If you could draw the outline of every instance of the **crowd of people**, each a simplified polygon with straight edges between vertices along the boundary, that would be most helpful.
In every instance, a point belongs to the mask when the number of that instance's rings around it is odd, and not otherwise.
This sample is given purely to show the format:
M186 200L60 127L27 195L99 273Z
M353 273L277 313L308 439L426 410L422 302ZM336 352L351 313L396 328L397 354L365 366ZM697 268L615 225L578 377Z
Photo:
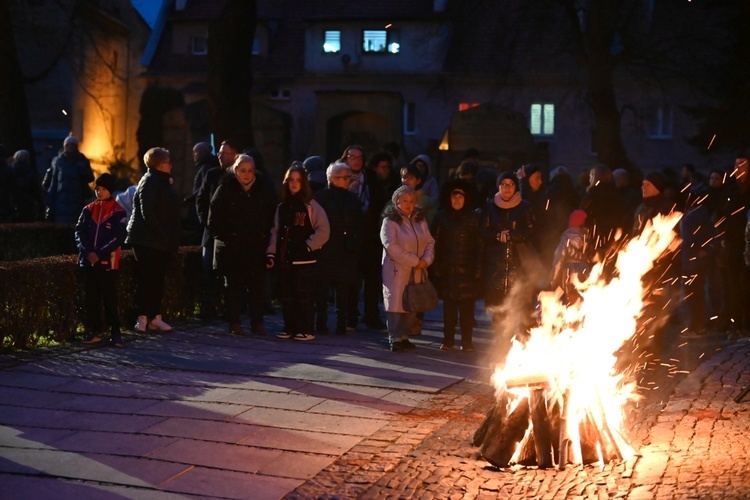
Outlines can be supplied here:
M676 230L681 238L680 250L660 258L644 280L647 308L667 310L667 304L685 304L681 336L698 339L712 329L733 338L750 334L750 247L748 154L740 152L731 168L712 170L707 178L688 163L678 172L668 169L643 176L637 171L596 164L575 178L563 165L549 170L536 164L512 165L509 161L481 162L477 151L471 150L441 184L429 156L421 153L403 165L392 151L375 151L366 156L362 146L350 145L329 165L320 155L293 162L284 175L280 193L265 170L261 153L225 139L215 156L209 143L197 143L193 149L196 172L192 194L182 200L172 187L170 154L164 148L152 148L143 156L147 170L138 184L114 197L114 178L105 172L94 180L90 165L71 135L41 182L28 171L28 152L18 151L1 172L17 196L1 196L4 220L37 220L43 211L47 220L75 224L87 299L87 343L102 342L102 303L112 345L122 346L116 299L116 272L120 246L130 244L137 262L135 295L136 331L171 331L161 313L165 271L180 242L181 207L190 203L202 230L202 277L201 318L224 316L231 334L245 336L241 312L248 311L250 334L268 335L262 318L271 311L273 298L281 305L284 326L276 337L308 342L318 335L347 335L362 326L387 333L391 351L414 350L410 337L421 333L422 312L406 311L402 299L406 284L431 280L443 302L444 325L442 349L473 351L474 307L479 299L490 314L501 346L507 346L513 337L523 341L535 321L536 298L541 290L561 289L561 300L570 303L581 300L572 279L585 279L593 264L601 261L612 274L612 256L654 217L676 211L684 214ZM666 314L661 321L646 321L640 331L643 350L657 348ZM328 325L328 309L333 303L335 324ZM93 180L95 201L86 201ZM223 289L224 312L218 309Z

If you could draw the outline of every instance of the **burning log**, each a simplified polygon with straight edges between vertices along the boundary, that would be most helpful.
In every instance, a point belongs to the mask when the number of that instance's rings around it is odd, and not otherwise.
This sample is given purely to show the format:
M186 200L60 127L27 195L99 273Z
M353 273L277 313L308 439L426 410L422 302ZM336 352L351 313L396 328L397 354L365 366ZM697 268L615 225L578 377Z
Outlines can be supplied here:
M579 424L580 446L581 446L582 464L587 465L599 461L599 456L597 446L600 441L599 436L599 432L591 415L587 411Z
M554 404L551 413L551 418L553 423L552 428L552 436L559 436L558 446L554 449L555 455L555 460L558 465L558 470L564 470L568 463L573 463L570 459L573 454L572 441L567 431L568 411L568 402L570 394L570 390L566 390L562 400L562 404L558 403Z
M544 388L536 388L531 391L530 398L530 408L533 430L537 463L540 468L548 468L553 466L552 456L551 435L550 425L547 413L547 408Z
M495 421L500 423L489 428L482 445L481 453L484 458L493 465L500 468L504 468L508 467L510 460L514 454L516 446L523 438L528 427L530 412L529 402L527 398L523 398L510 414L504 422L496 418Z
M486 415L484 420L480 426L475 432L473 438L472 445L477 447L482 445L490 428L494 426L501 425L505 415L505 409L507 402L501 404L497 401L495 404Z
M515 460L515 463L525 466L532 466L537 465L537 457L535 440L533 430L529 428L520 444L518 456ZM514 461L512 457L511 461Z

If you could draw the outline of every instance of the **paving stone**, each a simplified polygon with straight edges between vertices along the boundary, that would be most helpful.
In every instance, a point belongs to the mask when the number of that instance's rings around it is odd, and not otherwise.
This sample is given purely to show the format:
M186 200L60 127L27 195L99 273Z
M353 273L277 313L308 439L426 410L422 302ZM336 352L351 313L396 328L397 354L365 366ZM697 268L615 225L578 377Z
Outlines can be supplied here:
M341 455L356 445L361 440L359 436L326 433L295 429L283 429L268 427L258 427L257 430L244 439L240 441L241 444L263 448L274 448L283 450L305 452L312 452L330 455Z
M201 467L197 467L185 473L162 485L161 489L168 492L214 497L238 499L246 500L250 496L254 498L281 498L301 484L303 480L273 476L268 476Z
M149 458L185 464L210 467L233 471L254 473L280 456L283 452L279 450L272 450L256 448L248 446L181 439L154 452Z
M384 426L387 422L386 420L324 415L320 414L311 415L306 413L268 408L253 408L229 420L239 422L243 422L272 427L290 428L332 433L336 432L349 435L369 436Z

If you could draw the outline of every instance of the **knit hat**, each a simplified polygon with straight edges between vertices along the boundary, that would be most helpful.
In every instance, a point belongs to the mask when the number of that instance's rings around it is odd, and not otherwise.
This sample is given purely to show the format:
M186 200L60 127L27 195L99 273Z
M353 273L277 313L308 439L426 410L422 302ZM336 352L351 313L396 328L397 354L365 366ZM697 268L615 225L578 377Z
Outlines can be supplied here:
M663 192L667 184L666 180L663 175L658 172L653 172L648 175L644 179L652 184L660 193Z
M95 182L95 186L100 186L108 190L112 194L115 189L115 178L111 174L107 173L103 173L96 178Z
M324 159L320 156L312 156L307 158L303 161L303 165L309 174L316 171L321 171L325 172L326 168L326 164Z
M515 185L516 191L520 190L519 189L519 180L517 176L512 172L507 171L502 173L497 177L496 186L498 189L503 180L509 179L512 180Z
M569 217L568 226L571 227L575 227L582 226L585 222L587 217L587 213L581 209L573 210Z
M397 205L400 196L406 192L416 195L416 193L411 187L404 185L402 185L394 191L394 192L391 199L394 205Z
M63 144L64 147L68 145L68 144L72 144L76 146L78 146L78 142L77 138L71 135L65 138Z

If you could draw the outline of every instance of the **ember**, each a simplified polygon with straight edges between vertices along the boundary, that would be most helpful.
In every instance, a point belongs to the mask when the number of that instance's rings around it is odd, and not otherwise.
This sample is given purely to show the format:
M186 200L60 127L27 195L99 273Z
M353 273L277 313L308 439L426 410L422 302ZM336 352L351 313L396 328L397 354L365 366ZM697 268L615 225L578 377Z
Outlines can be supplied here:
M607 281L603 264L596 264L585 282L573 280L582 300L566 306L561 301L562 290L539 294L541 306L540 325L531 330L529 339L523 344L514 341L503 367L496 369L493 379L498 395L496 404L474 435L474 445L480 446L483 457L497 467L504 468L512 464L531 465L546 468L556 465L563 470L568 463L588 464L632 457L636 452L628 443L622 428L625 405L639 398L632 372L618 373L616 369L617 353L627 342L637 346L636 324L643 311L643 277L664 252L675 249L679 243L673 229L683 214L676 213L666 216L657 216L638 237L631 240L616 256L614 276Z

